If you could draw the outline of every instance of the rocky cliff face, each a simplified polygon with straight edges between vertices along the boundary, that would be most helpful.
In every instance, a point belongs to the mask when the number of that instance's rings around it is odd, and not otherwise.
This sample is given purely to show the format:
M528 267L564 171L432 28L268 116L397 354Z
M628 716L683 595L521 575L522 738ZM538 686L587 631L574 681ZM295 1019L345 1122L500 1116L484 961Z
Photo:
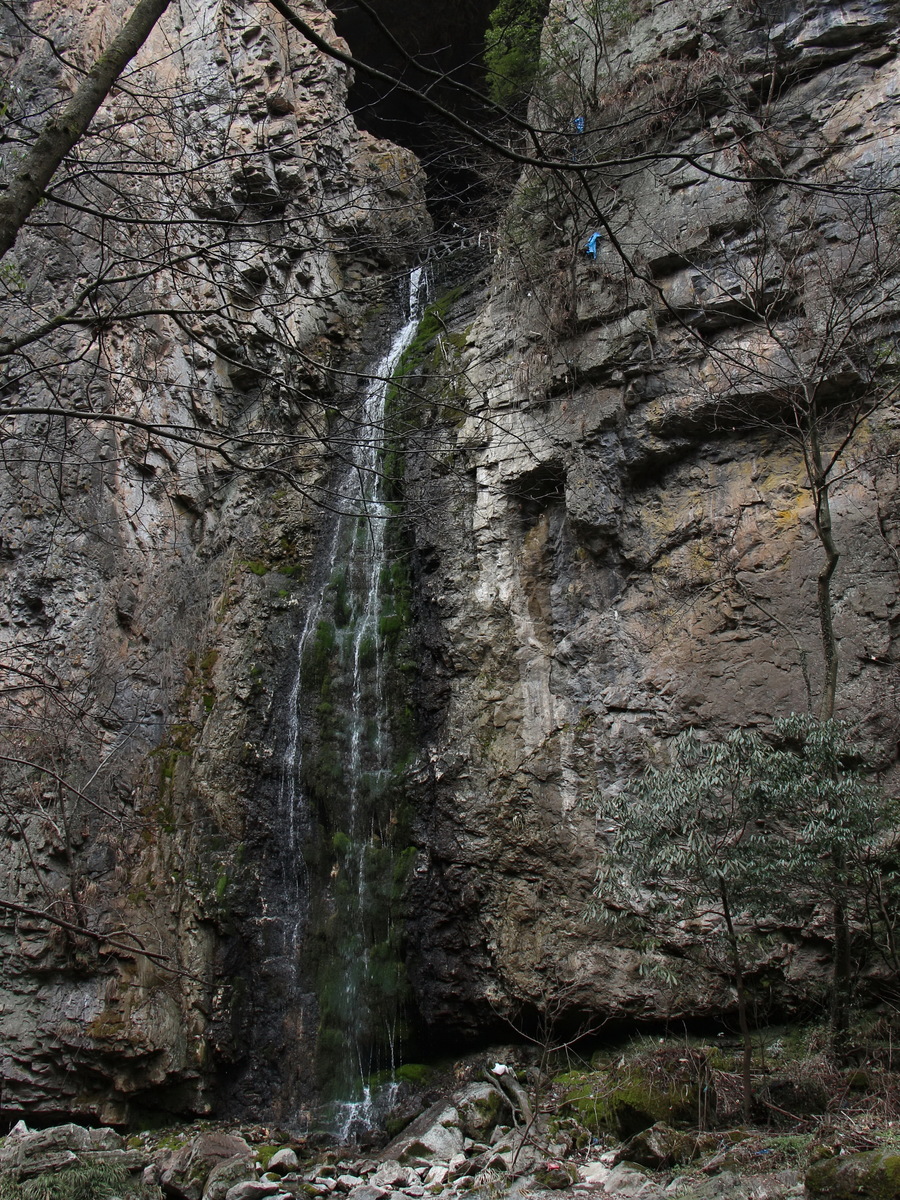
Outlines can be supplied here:
M840 452L833 476L833 525L842 559L832 584L839 655L838 712L860 726L886 766L893 762L898 719L895 656L897 537L893 366L881 380L860 343L878 344L891 361L896 328L897 234L890 188L896 183L896 13L882 6L681 4L675 0L642 12L573 3L552 5L544 40L550 70L535 120L559 131L554 154L575 164L599 156L610 164L566 185L528 171L506 216L489 289L475 318L457 322L466 339L458 365L478 409L459 428L456 445L469 473L434 485L445 506L421 531L423 614L432 650L434 797L416 894L416 982L429 1020L466 1029L514 1006L626 1019L714 1014L733 1004L727 986L700 968L673 990L639 974L635 951L611 941L584 915L603 839L595 828L592 798L624 783L677 732L692 727L716 734L818 705L825 672L815 589L823 561L799 429L802 387L817 388L822 438L836 452L861 397L871 416ZM788 937L763 967L788 1011L814 996L825 970L822 941L814 927ZM596 258L584 249L598 232Z
M143 1108L201 1112L224 1102L271 1113L277 1099L295 1111L310 1081L300 1016L287 1002L289 925L297 921L299 854L287 865L275 756L281 719L330 477L322 439L330 410L352 397L363 327L369 355L386 334L401 271L427 226L415 160L407 152L358 131L346 110L347 72L317 54L262 4L174 6L101 114L36 227L21 236L4 282L5 335L28 331L93 283L93 305L82 320L6 359L5 403L35 409L93 410L95 418L56 419L47 411L5 419L2 517L4 762L2 897L15 906L2 912L3 1105L8 1109L91 1113L119 1122ZM32 5L28 27L8 17L9 129L25 128L59 98L126 10L124 6ZM326 33L331 19L321 3L303 10ZM119 931L108 940L81 936L78 929ZM239 1090L251 1058L259 1070ZM67 926L37 918L47 910ZM138 942L152 958L128 952Z
M580 183L526 174L512 199L488 276L433 314L425 399L433 407L431 455L409 459L406 497L414 591L418 749L403 765L419 851L409 886L408 963L414 1001L431 1030L470 1033L514 1003L626 1019L713 1014L732 1004L726 984L702 970L674 991L640 975L635 950L607 939L584 915L599 852L592 797L622 785L680 729L755 725L815 702L824 681L814 586L822 562L792 397L812 378L823 403L823 439L836 450L849 410L869 413L836 461L831 501L841 561L832 587L840 655L839 710L858 722L890 767L897 734L893 634L897 579L896 422L892 385L898 235L890 199L897 137L896 12L878 4L792 8L664 2L645 10L558 0L548 18L541 124L558 130L551 154L568 164L607 159ZM11 358L3 395L22 410L5 420L2 525L4 732L2 973L4 1106L128 1119L142 1109L255 1113L295 1123L314 1094L313 1053L319 1010L303 937L310 879L340 877L338 858L313 862L294 823L283 771L298 639L322 578L337 443L324 438L394 321L398 278L428 228L413 158L358 131L346 111L347 78L259 5L213 4L172 9L16 254L2 303L14 336L67 307L74 289L90 286L93 309ZM33 4L28 19L54 46L10 23L4 74L17 83L9 121L27 121L71 87L72 71L108 33L112 10ZM827 970L825 946L815 927L787 936L766 965L784 1007L803 1005ZM302 8L327 32L327 11L311 0Z

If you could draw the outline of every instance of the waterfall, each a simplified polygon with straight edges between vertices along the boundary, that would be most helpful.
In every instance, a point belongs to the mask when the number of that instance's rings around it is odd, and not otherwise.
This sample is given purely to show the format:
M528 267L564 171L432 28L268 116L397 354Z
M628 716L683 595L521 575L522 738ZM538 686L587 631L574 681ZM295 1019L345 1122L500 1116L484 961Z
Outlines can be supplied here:
M280 803L292 857L307 860L309 901L301 949L299 912L293 936L294 961L302 955L317 994L320 1016L317 1043L321 1091L333 1104L332 1126L347 1139L373 1121L374 1084L391 1081L399 1038L404 983L400 944L399 901L412 852L405 844L404 769L412 747L404 684L411 662L403 657L409 606L396 493L400 457L396 414L406 403L390 381L414 337L422 314L425 286L422 267L410 273L405 321L367 381L357 416L347 419L331 441L343 461L335 479L336 511L316 574L321 583L312 599L299 637L298 664L289 699L287 743L283 758ZM296 869L285 887L299 893Z

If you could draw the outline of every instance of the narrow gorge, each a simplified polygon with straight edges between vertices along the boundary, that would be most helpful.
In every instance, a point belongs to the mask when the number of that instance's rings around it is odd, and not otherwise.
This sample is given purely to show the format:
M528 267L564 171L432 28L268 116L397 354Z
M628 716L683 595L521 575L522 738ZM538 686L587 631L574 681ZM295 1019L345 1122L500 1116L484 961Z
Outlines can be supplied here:
M704 746L799 713L847 722L884 797L896 797L900 715L898 687L900 206L900 22L896 5L878 0L585 0L420 7L403 0L299 0L285 13L261 0L172 0L0 261L0 694L3 698L0 887L2 1120L117 1125L215 1116L353 1138L385 1123L404 1068L555 1030L603 1035L735 1026L739 1002L732 965L708 951L709 914L637 936L604 911L597 880L616 831L605 815L690 729ZM0 7L0 201L39 131L70 97L131 10L121 0L20 0ZM828 1011L840 946L834 907L803 892L792 915L773 902L755 925L745 974L757 1024L811 1020ZM870 929L862 909L852 917L855 1004L879 1013L895 994L893 890ZM490 57L505 12L513 57ZM636 908L652 909L653 880Z

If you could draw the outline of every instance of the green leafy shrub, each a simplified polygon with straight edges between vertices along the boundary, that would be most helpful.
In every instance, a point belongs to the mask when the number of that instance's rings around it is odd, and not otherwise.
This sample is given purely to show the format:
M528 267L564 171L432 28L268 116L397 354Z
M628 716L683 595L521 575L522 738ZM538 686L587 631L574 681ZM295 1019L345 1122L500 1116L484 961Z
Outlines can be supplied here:
M546 0L501 0L490 14L484 57L489 95L494 102L504 107L510 107L521 103L528 94L536 75L540 59L541 33L547 9Z

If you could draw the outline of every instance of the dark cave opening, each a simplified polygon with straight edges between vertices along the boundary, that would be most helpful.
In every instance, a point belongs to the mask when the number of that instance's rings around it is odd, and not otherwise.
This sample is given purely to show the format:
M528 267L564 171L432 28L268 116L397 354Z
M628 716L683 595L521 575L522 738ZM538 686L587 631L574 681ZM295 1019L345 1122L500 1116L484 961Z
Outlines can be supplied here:
M453 4L422 5L421 0L370 0L370 6L400 45L402 51L355 0L328 0L338 32L347 42L353 55L418 89L425 89L439 103L480 128L493 119L489 104L459 90L457 83L482 92L485 73L482 59L488 18L497 0L458 0ZM419 156L427 173L427 201L438 232L453 227L455 221L469 227L483 223L490 204L480 150L465 141L464 135L419 99L357 73L348 98L357 125L374 135L399 143ZM438 71L445 79L436 81L427 71Z

